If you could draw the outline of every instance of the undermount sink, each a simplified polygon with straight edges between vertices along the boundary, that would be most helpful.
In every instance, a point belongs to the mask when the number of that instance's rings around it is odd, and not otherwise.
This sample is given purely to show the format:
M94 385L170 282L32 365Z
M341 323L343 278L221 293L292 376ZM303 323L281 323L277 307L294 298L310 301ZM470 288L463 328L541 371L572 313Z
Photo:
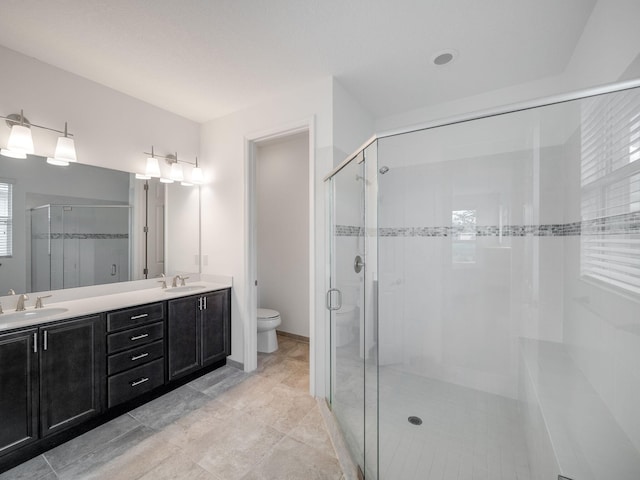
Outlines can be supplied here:
M163 291L168 294L176 293L180 293L193 291L203 289L206 287L202 285L184 285L186 286L181 286L177 287L167 288L167 289Z
M52 307L50 308L32 309L23 311L6 313L0 315L0 322L4 321L40 319L64 313L68 311L68 308Z

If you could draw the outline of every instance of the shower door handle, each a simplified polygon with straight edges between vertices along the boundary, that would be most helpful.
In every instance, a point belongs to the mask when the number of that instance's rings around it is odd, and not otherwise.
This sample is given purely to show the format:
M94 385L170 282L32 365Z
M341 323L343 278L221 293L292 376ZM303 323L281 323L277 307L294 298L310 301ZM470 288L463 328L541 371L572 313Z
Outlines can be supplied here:
M327 291L326 296L326 308L331 311L339 310L341 308L342 304L342 294L340 290L336 288L332 288ZM332 292L337 292L338 296L338 305L336 306L332 306Z

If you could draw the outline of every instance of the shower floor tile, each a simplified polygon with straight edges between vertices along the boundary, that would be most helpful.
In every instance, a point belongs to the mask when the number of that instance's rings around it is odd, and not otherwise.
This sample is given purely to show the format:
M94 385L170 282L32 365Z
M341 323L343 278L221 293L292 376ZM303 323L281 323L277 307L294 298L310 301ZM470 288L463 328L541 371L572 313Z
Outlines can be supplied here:
M475 480L479 479L504 480L530 480L529 468L525 438L518 415L517 402L511 399L448 383L398 371L388 367L381 367L379 374L380 395L379 399L380 423L379 427L380 445L380 480L400 478L404 480ZM423 423L417 426L408 422L408 416L420 417Z

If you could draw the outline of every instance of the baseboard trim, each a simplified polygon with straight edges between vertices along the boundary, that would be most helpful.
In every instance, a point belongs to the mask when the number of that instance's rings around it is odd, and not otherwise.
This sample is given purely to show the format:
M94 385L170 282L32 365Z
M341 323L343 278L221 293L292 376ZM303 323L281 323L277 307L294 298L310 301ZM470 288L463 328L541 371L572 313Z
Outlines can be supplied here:
M244 371L244 364L241 362L236 361L229 358L227 358L226 361L229 366L239 369Z
M304 343L309 343L309 337L307 337L291 333L278 330L275 331L279 335L285 336Z

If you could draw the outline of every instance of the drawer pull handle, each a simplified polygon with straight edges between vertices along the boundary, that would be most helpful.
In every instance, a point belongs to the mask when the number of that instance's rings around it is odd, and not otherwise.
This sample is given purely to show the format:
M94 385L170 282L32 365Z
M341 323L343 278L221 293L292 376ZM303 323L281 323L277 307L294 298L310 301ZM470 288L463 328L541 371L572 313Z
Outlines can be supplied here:
M131 386L134 387L149 381L149 378L147 377L143 377L138 380L131 382Z
M146 357L150 354L146 352L144 353L130 357L131 361L135 361Z
M142 314L129 317L131 318L129 319L134 320L142 318L148 317L148 314L146 313L144 314Z
M145 334L142 334L130 337L130 340L133 341L139 340L145 338L149 336L149 334L147 333L143 333Z

